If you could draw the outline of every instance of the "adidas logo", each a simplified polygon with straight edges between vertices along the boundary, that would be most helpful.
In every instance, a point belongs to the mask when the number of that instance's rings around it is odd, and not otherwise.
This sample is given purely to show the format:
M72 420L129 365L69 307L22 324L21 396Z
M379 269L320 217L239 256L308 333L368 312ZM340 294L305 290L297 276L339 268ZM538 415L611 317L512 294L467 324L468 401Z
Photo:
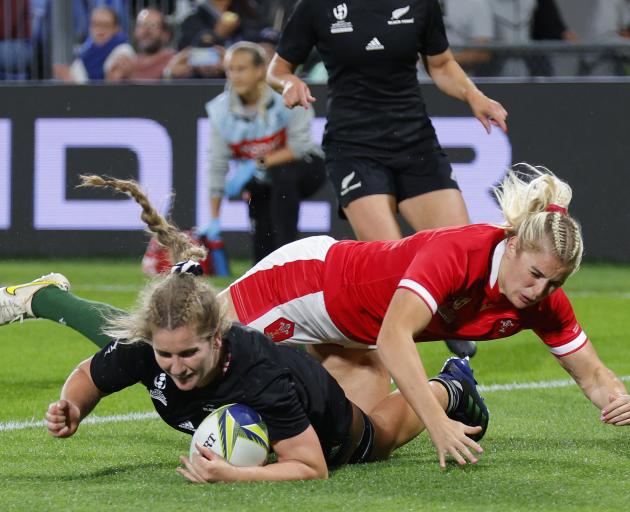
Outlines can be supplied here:
M365 49L368 51L380 50L384 50L384 47L376 37L375 37L366 45Z

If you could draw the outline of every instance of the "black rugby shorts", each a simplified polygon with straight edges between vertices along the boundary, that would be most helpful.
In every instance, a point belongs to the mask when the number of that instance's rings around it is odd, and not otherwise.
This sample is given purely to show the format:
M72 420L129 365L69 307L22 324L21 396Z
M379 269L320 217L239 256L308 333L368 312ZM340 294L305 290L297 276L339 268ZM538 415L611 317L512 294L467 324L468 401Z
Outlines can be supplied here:
M386 159L370 157L343 156L336 152L334 157L326 157L326 170L337 196L340 217L345 218L342 209L358 198L376 194L387 194L395 197L398 203L410 198L443 189L460 189L453 175L451 166L445 154L441 151L434 151L421 156L404 156Z

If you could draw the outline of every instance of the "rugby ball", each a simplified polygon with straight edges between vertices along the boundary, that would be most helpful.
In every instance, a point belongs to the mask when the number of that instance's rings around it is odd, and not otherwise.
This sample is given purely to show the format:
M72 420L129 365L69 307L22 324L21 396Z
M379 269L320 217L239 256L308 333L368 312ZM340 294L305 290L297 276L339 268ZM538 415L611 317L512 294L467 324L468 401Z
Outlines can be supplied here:
M229 404L216 409L204 419L194 433L190 448L190 458L198 452L195 445L197 443L210 449L235 466L260 466L265 463L269 450L269 441L267 428L260 415L250 407L240 404Z

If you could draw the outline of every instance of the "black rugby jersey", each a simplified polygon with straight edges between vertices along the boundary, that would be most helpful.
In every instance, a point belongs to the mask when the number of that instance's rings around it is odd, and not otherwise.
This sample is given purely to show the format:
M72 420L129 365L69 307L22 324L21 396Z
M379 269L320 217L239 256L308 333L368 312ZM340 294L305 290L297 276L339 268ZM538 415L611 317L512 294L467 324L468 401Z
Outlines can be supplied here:
M317 48L329 73L328 121L324 141L325 150L329 153L340 147L347 154L355 155L370 154L387 156L401 152L418 154L438 147L434 131L427 114L417 78L418 54L436 55L448 50L448 43L438 0L300 0L282 33L277 52L282 58L296 65L304 62L313 46Z
M278 346L259 332L234 323L225 339L230 355L230 363L224 375L207 386L189 391L180 391L172 380L157 364L152 347L144 343L129 344L111 343L93 356L90 370L93 381L102 392L111 393L140 382L147 388L156 410L163 420L176 429L191 435L207 415L218 407L231 403L240 403L250 406L260 414L265 422L272 442L293 437L301 433L311 424L318 435L326 461L330 460L348 436L352 415L352 407L339 385L316 360L303 351L288 346Z

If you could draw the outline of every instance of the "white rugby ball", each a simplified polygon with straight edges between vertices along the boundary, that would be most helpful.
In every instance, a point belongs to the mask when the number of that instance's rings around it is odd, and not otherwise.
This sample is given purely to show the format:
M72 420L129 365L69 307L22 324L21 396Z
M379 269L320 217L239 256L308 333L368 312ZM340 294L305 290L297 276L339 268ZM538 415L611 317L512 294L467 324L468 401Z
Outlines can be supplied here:
M195 445L197 443L210 449L235 466L260 466L265 463L269 450L269 441L267 428L260 415L254 409L242 404L230 404L221 407L210 414L205 418L194 433L190 448L190 458L198 452Z

